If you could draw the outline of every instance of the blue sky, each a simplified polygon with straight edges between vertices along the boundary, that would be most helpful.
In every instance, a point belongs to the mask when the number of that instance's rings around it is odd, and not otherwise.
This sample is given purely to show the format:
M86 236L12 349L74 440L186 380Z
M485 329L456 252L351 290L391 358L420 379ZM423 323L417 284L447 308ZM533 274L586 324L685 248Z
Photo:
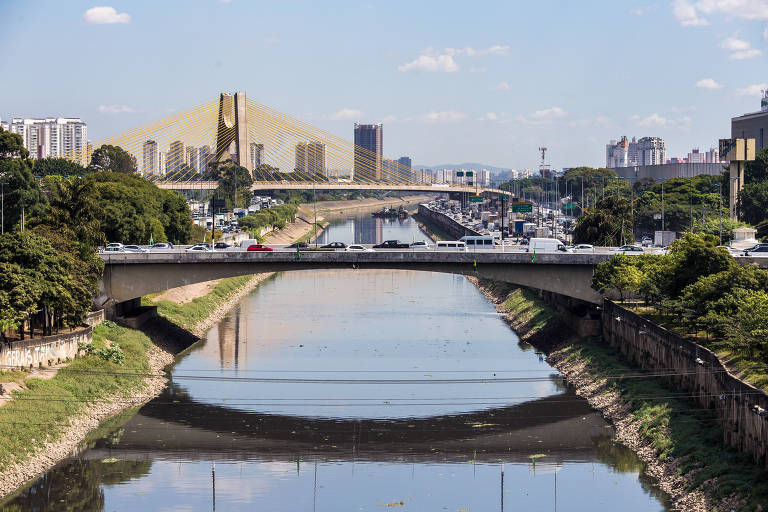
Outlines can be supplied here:
M80 116L88 123L91 140L119 133L176 111L212 100L221 91L244 90L251 98L351 141L353 122L384 122L384 151L387 156L411 155L415 163L427 165L474 161L503 167L536 168L541 144L549 148L548 159L554 168L603 164L607 140L627 136L661 136L666 140L668 156L684 156L693 146L705 150L730 133L730 117L759 109L760 89L768 87L768 0L581 1L487 2L364 0L357 2L260 2L240 0L99 1L0 0L0 116Z

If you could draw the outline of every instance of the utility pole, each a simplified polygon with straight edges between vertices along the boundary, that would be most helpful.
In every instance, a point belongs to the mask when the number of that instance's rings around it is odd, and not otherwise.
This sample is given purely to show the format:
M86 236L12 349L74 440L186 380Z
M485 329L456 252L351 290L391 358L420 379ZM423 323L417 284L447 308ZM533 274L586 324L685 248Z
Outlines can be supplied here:
M4 185L9 184L6 182L0 182L0 209L1 213L0 228L0 234L4 234Z
M662 212L662 231L665 231L665 219L664 198L664 181L662 180L661 188L661 192Z
M691 176L690 181L689 193L690 215L690 232L693 233L693 210L692 201L693 183L693 179Z

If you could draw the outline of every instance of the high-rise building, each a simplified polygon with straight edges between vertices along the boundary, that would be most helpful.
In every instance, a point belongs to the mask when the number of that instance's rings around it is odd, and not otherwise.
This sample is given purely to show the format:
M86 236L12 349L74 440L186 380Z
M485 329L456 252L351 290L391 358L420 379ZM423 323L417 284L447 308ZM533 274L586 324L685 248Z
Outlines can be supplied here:
M186 156L185 160L188 167L194 170L195 174L200 172L200 166L198 149L192 146L186 146Z
M252 142L249 145L250 158L250 162L253 168L249 170L257 169L262 163L262 157L264 146L265 145Z
M650 165L659 165L666 162L666 158L665 143L663 139L658 137L643 137L637 141L637 145L638 160L636 164L641 166Z
M0 129L4 130L5 131L9 131L9 127L10 128L8 123L1 120L0 121Z
M143 164L140 173L142 176L155 175L159 173L158 146L155 140L147 140L143 146Z
M383 131L383 124L361 124L355 123L354 128L354 168L353 179L369 179L382 180Z
M610 140L608 145L606 145L606 168L625 167L629 165L629 143L626 136L623 136L620 141Z
M72 158L84 164L87 156L87 125L79 118L13 118L7 130L22 136L24 146L29 152L31 158L61 157Z
M321 175L326 175L326 149L323 143L316 141L310 141L306 143L300 143L295 146L295 170L303 172L310 175L316 174Z
M706 154L700 152L699 148L693 148L691 152L689 152L686 159L687 163L706 163Z
M166 172L166 153L159 150L158 155L158 173L160 176L164 176Z
M166 174L173 174L177 173L185 162L185 153L184 144L180 141L175 141L171 143L166 159Z
M720 161L719 150L718 148L709 148L711 149L707 151L705 155L705 159L706 163L719 163Z
M208 173L209 167L215 156L212 152L210 145L204 145L198 148L198 153L199 173L203 174Z

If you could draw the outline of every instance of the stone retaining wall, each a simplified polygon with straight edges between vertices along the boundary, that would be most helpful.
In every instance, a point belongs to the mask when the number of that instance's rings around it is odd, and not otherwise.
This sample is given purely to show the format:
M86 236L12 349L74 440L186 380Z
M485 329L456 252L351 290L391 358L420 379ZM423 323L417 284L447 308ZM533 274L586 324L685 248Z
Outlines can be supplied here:
M757 464L768 467L768 394L740 380L725 369L717 356L706 348L682 338L676 334L610 301L604 300L602 316L604 337L610 345L617 347L628 360L644 369L666 374L663 378L677 390L691 393L694 400L702 406L716 411L723 430L725 443L743 452L751 454Z
M36 367L41 363L46 365L51 361L55 363L74 358L77 353L79 342L90 343L92 339L92 333L93 327L88 326L69 333L0 344L0 367Z

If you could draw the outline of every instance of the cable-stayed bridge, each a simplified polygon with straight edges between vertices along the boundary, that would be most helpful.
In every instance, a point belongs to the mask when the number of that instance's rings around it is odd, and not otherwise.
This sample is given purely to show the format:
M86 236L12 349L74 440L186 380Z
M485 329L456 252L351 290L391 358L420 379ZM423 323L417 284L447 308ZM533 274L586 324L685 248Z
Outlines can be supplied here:
M467 176L462 183L447 184L437 181L430 175L394 160L384 158L381 152L382 138L372 144L358 145L250 99L242 91L234 94L222 93L218 99L190 108L94 143L86 151L71 155L72 159L87 163L94 149L102 145L119 146L133 156L139 173L162 188L182 190L211 190L217 187L217 166L231 162L247 169L254 178L253 189L363 189L479 193L500 191L480 186Z

